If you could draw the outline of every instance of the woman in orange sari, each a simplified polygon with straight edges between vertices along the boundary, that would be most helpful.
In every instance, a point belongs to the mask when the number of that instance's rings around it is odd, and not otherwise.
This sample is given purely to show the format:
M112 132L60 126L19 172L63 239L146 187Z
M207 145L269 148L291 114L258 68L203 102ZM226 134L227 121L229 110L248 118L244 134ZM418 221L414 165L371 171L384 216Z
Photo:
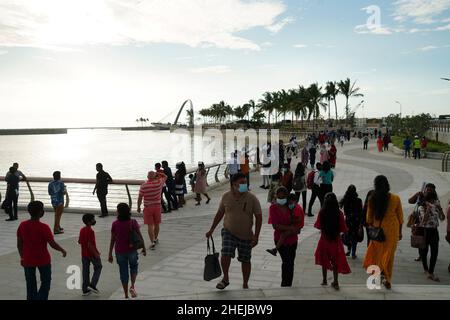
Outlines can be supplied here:
M380 135L377 140L377 144L378 150L379 152L383 152L383 141Z
M402 239L403 212L400 197L390 192L390 186L386 176L377 176L374 181L375 189L370 199L367 212L366 223L370 226L381 227L385 235L385 241L381 242L371 240L365 257L363 265L366 270L370 266L378 266L384 277L383 284L387 289L391 289L391 282L393 270L394 259L398 241Z

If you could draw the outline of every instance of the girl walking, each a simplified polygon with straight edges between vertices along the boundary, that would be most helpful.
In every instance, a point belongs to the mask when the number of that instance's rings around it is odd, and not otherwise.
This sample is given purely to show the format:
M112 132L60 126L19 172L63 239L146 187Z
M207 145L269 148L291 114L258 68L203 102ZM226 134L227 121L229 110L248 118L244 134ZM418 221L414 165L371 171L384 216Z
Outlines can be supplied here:
M333 271L333 281L331 285L334 289L339 290L338 274L349 274L351 271L346 258L343 244L340 235L348 231L343 213L340 211L338 201L334 193L328 193L325 197L323 206L319 214L314 227L321 230L321 235L315 254L315 265L322 265L322 270L323 280L321 285L326 286L327 284L327 270Z

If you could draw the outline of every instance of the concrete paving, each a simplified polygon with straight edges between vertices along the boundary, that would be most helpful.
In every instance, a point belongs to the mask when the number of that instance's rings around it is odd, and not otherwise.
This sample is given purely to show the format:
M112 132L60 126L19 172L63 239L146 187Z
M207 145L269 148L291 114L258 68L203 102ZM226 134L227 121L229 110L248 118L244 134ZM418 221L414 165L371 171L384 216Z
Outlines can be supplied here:
M163 223L161 227L160 244L155 251L149 251L146 257L140 256L139 274L136 287L139 294L138 299L253 299L257 300L278 299L364 299L379 300L410 299L450 299L450 275L447 270L450 259L450 245L444 240L446 221L439 227L441 238L436 273L442 280L438 284L425 278L420 262L413 262L418 252L409 245L410 230L404 227L404 239L400 242L396 256L392 290L369 290L366 285L368 275L362 267L362 262L366 249L365 242L359 245L356 260L348 260L353 272L349 275L340 276L341 291L337 292L329 287L321 287L321 267L314 265L314 251L320 236L319 231L312 228L316 218L306 218L305 227L301 233L296 262L293 288L281 289L281 259L268 254L264 250L273 246L272 227L267 224L268 212L267 191L259 188L262 179L255 173L251 178L251 188L262 204L264 221L259 244L253 251L250 290L242 290L242 277L238 261L232 261L230 273L230 286L224 291L215 290L216 281L203 282L203 263L206 250L204 235L209 229L218 206L221 195L229 189L227 184L211 190L212 201L197 208L191 199L185 208L163 215ZM356 184L360 197L364 198L376 175L383 174L389 178L393 192L400 195L404 209L405 220L412 208L407 202L407 198L419 190L424 180L435 183L442 202L446 204L450 196L450 176L439 172L440 161L427 159L418 161L402 158L390 152L379 154L375 149L375 142L371 141L369 151L362 150L362 142L354 140L338 150L338 159L334 189L340 198L349 184ZM65 272L70 265L81 265L79 246L77 242L79 229L82 225L81 215L68 213L63 216L63 226L66 230L65 235L57 235L56 240L70 253L63 259L58 253L52 252L53 281L49 299L122 299L123 294L120 284L117 265L106 262L111 227L114 218L99 219L95 227L98 246L102 253L104 266L99 285L102 294L82 298L80 290L68 290L66 282L70 275ZM0 222L0 299L23 299L26 295L24 276L16 249L15 233L19 222ZM221 247L219 226L214 235L217 249ZM49 211L43 219L51 225L54 215ZM20 220L27 218L27 213L20 212ZM318 203L313 207L316 214L319 208ZM142 218L137 216L139 223L143 223Z

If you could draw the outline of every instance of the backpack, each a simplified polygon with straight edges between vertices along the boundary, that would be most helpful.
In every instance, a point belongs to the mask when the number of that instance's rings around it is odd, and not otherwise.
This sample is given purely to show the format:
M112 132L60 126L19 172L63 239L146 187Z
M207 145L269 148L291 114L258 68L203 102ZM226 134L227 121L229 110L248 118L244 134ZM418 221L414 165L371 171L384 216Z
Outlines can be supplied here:
M307 187L308 189L312 189L314 185L314 183L315 171L312 171L308 174L307 179Z
M303 190L305 186L304 181L304 180L303 176L296 175L294 180L293 183L293 189L296 190Z

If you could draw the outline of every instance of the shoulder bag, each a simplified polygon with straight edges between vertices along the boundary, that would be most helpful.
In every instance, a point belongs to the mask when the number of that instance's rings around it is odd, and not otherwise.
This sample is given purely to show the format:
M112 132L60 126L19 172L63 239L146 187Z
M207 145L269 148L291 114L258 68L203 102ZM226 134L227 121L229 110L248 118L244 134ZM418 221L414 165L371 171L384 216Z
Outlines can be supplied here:
M371 226L367 227L367 231L369 240L374 241L381 242L385 242L385 235L383 230L381 226L384 218L384 215L380 222L378 227Z
M133 229L133 220L130 220L130 227L129 231L130 239L130 248L133 248L134 250L143 249L144 247L144 242L140 233Z

